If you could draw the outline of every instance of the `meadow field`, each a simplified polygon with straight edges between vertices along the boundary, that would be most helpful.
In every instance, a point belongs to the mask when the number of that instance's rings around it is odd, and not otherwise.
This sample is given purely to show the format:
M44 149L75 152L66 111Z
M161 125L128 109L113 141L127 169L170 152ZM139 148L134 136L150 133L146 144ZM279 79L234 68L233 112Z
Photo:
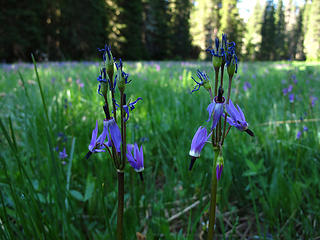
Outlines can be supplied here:
M115 239L117 202L117 176L111 159L105 154L95 154L87 160L86 155L95 123L99 119L101 129L104 116L102 108L103 100L97 93L99 69L99 62L54 62L36 64L42 89L39 85L33 64L0 64L0 145L0 239ZM269 62L239 63L239 71L233 82L232 101L242 108L255 138L232 128L224 144L224 169L218 187L216 239L320 239L320 63L292 62ZM187 170L190 162L189 151L193 136L200 125L209 127L207 107L209 103L208 93L202 88L191 94L194 84L191 76L196 76L197 69L205 71L212 80L214 73L210 62L124 62L124 68L130 75L131 83L127 85L127 97L132 100L142 97L130 114L127 141L142 144L144 151L144 183L127 163L125 175L125 202L124 225L126 239L136 239L137 231L149 239L203 239L207 232L211 171L213 153L209 143L204 149L192 171ZM65 147L68 158L60 159L59 154Z

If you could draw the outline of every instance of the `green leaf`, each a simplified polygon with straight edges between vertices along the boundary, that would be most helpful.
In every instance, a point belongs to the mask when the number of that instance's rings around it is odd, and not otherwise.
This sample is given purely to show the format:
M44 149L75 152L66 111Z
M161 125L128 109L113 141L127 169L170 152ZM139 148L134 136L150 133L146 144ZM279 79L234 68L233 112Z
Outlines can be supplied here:
M71 196L80 201L84 201L84 197L83 197L82 193L78 192L80 191L75 190L71 190L69 191Z

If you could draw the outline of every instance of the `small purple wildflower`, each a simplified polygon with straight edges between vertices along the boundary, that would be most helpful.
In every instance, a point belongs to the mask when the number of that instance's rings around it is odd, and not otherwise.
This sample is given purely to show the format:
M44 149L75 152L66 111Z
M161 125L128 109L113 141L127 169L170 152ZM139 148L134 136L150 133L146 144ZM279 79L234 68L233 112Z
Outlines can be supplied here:
M311 107L314 107L316 102L318 99L318 98L314 96L310 96Z
M290 83L290 85L288 87L287 91L290 92L292 91L293 87Z
M213 130L216 126L222 115L224 110L224 105L225 99L226 98L222 97L222 102L217 101L218 97L217 95L214 99L214 102L210 103L207 108L207 110L209 114L209 118L207 121L208 123L211 119L211 115L213 119L211 130Z
M292 103L294 102L294 94L293 93L289 95L289 102Z
M127 154L126 154L128 162L129 162L136 172L141 172L144 170L144 166L143 149L141 144L140 151L137 143L133 144L135 145L129 144L127 144ZM132 150L134 150L134 155L132 155Z
M59 157L60 159L64 159L68 157L68 155L66 153L66 149L64 148L62 152L59 152Z
M300 138L302 134L302 132L300 130L297 132L296 139L300 139Z
M76 82L80 88L83 88L84 87L84 83L81 82L80 79L77 79Z
M237 110L235 107L230 98L230 100L229 104L226 104L226 108L227 112L230 116L231 117L227 117L227 121L230 125L235 127L239 130L242 131L246 131L248 128L248 123L246 122L244 114L239 106L237 104Z
M308 131L308 127L306 126L304 126L303 129L304 132L307 132Z
M243 90L246 91L251 88L252 88L252 85L248 82L247 81L244 83Z
M159 72L160 72L161 68L159 64L156 64L156 71Z
M288 88L284 88L283 90L282 88L282 92L285 97L288 93Z

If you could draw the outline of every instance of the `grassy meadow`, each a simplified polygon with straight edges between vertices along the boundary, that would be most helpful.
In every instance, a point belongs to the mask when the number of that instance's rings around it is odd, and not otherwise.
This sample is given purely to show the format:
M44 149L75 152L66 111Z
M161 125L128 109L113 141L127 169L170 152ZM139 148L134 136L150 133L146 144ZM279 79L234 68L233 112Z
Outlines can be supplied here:
M97 95L99 64L91 62L68 62L64 63L39 63L37 67L42 90L39 86L33 64L0 64L0 145L0 235L2 239L115 239L117 202L117 175L111 160L106 153L95 154L88 159L84 159L97 119L101 133L104 115L102 97ZM226 139L223 152L224 160L224 169L218 185L217 219L216 223L217 239L320 239L320 63L288 62L261 62L257 63L240 63L238 73L233 81L232 101L240 106L255 137L232 128ZM190 159L188 154L193 136L200 125L209 128L207 108L210 101L208 93L203 88L191 94L194 84L191 76L196 77L197 69L205 71L212 80L214 75L210 62L124 62L125 71L129 73L132 81L126 88L128 98L132 100L142 97L130 114L127 142L143 144L145 169L143 184L128 163L125 174L125 215L124 222L126 239L137 239L136 232L141 233L148 239L204 239L208 218L211 172L213 153L211 145L207 144L192 170L188 170ZM65 147L68 158L61 160L58 153Z

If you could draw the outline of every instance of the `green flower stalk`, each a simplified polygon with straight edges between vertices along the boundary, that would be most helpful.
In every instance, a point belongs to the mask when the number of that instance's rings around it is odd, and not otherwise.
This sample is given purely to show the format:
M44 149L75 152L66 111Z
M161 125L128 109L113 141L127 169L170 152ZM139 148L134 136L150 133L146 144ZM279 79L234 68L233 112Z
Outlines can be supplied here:
M225 163L222 155L223 151L223 144L226 137L231 128L234 127L240 131L248 133L250 136L254 136L253 132L249 129L243 112L239 106L235 107L230 99L231 95L232 79L238 68L238 60L235 49L235 42L227 42L227 37L224 33L222 36L222 42L216 37L214 49L209 48L205 51L211 53L212 57L213 69L215 74L214 83L214 96L210 95L210 103L207 109L209 116L208 122L211 122L211 132L214 157L212 168L211 193L210 197L209 224L207 239L212 240L214 236L215 221L216 213L216 198L218 181L221 185L223 168ZM208 136L205 127L198 128L198 130L192 141L190 153L192 157L189 169L191 169L196 159L200 157L200 152L207 141ZM197 85L192 92L198 91L203 85L207 90L212 88L205 87L205 84L210 87L208 76L198 70L197 76L202 81L198 82L193 78ZM229 77L229 86L226 100L225 101L223 86L223 77L225 66ZM229 126L227 133L226 132L226 126L228 122ZM220 78L220 85L218 88L219 80L219 73L221 73Z
M129 118L129 108L131 111L136 108L134 105L142 98L137 98L137 100L131 103L127 103L125 91L128 80L129 75L123 71L123 64L121 58L117 64L116 62L117 72L116 76L114 76L114 59L112 55L110 46L106 45L104 49L98 49L103 52L103 66L97 79L99 83L98 94L102 96L104 100L103 110L105 114L104 125L101 135L98 138L98 119L96 122L96 126L92 133L91 141L88 147L89 151L86 156L87 160L92 155L96 153L101 153L105 152L113 161L117 173L118 185L118 198L117 221L117 240L122 240L124 237L123 225L124 207L124 179L126 162L129 161L130 165L137 171L137 166L139 166L139 172L141 178L144 167L143 164L143 158L142 145L139 152L135 148L134 157L137 161L136 166L131 154L127 154L127 145L126 138L127 134L126 123ZM117 83L120 94L120 105L116 104L115 93ZM112 109L113 116L111 116L109 107L110 97L112 104ZM117 122L117 109L120 109L120 118ZM120 121L120 129L118 125Z

